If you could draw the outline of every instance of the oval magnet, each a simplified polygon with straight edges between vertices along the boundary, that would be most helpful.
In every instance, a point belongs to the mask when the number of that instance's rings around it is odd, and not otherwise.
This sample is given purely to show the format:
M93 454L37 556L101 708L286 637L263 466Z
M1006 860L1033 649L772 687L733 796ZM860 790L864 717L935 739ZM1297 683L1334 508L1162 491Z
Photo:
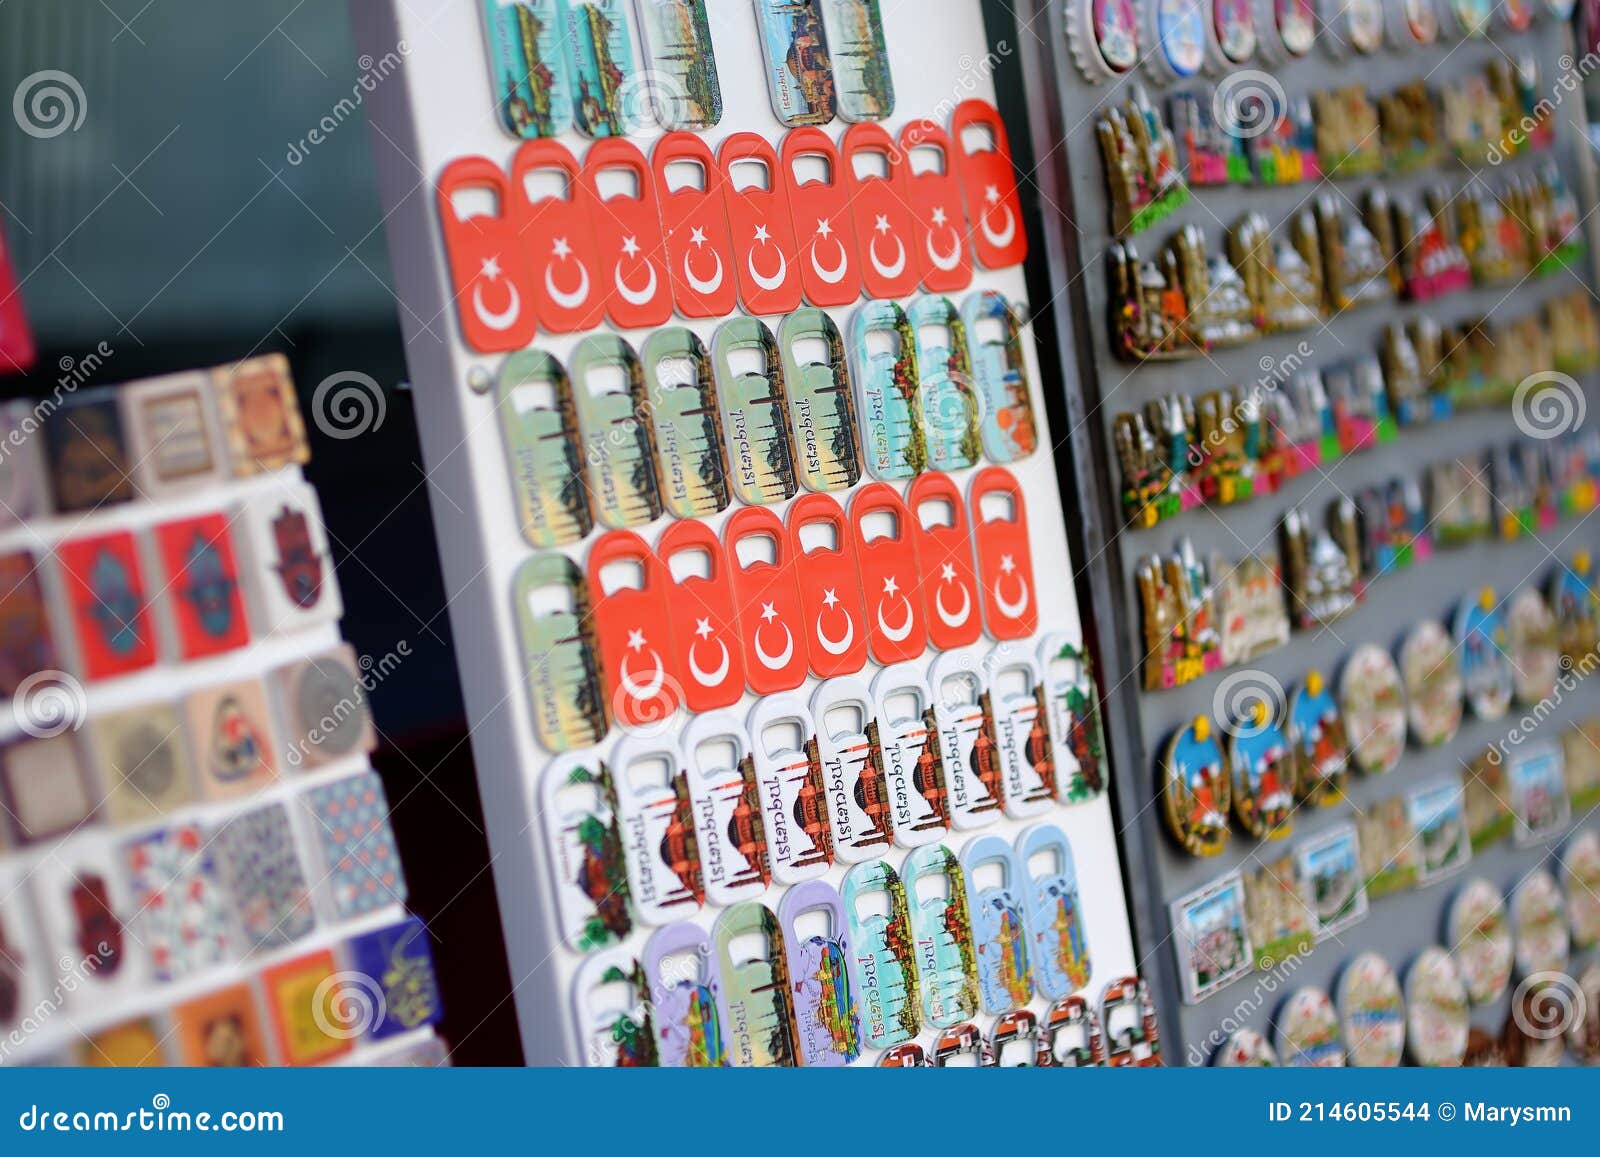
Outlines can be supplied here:
M644 343L641 360L654 445L659 494L666 509L680 519L706 518L727 508L731 498L718 399L711 359L699 337L687 328L671 327L656 330Z
M811 491L824 492L848 489L860 479L861 469L851 384L843 341L831 318L819 309L800 309L788 315L780 325L779 338L795 457L800 480Z
M888 132L876 123L851 124L841 139L841 162L862 280L867 297L885 300L908 297L917 289L920 268L912 254L917 235L916 216L912 213L905 157Z
M923 1018L928 1027L947 1028L978 1012L978 986L964 876L954 853L941 844L932 844L914 849L907 857L901 869L915 940Z
M677 743L672 735L646 736L640 734L625 736L615 747L611 761L621 833L632 899L641 922L660 926L698 911L705 898L687 780Z
M966 207L974 225L973 248L978 263L990 271L1022 264L1028 249L1011 152L1006 131L997 109L987 101L973 98L958 104L951 117L951 131L957 170L965 195ZM987 147L969 149L969 141L977 140Z
M702 521L672 523L661 536L657 551L669 608L672 642L672 669L678 672L683 702L691 712L704 712L731 705L743 697L745 682L743 652L729 564L715 532Z
M931 644L938 650L949 651L976 642L982 632L978 582L973 559L973 545L967 508L954 481L946 474L934 472L917 476L906 493L917 554L922 571L921 588Z
M974 544L982 581L984 619L990 636L1000 641L1025 638L1035 633L1039 622L1025 500L1021 485L1011 473L1002 467L987 467L974 476L969 491Z
M583 339L573 351L571 362L573 394L582 446L586 482L596 520L604 526L618 529L645 525L663 513L648 421L649 403L642 367L631 345L623 337L599 332Z
M696 716L687 727L682 741L689 793L694 814L697 847L708 903L725 906L758 896L768 888L771 877L759 791L743 719L735 713L719 711Z
M591 1067L653 1067L659 1062L652 1025L651 1005L643 972L631 949L615 947L604 949L585 959L574 976L572 998L574 1023L584 1064Z
M1044 700L1050 726L1059 795L1063 803L1074 804L1090 801L1102 794L1106 782L1104 737L1100 720L1098 698L1090 657L1068 633L1058 632L1045 636L1040 645L1040 664L1044 687Z
M1459 729L1463 713L1461 669L1453 642L1443 626L1432 620L1425 620L1414 627L1407 635L1400 648L1399 663L1406 694L1407 716L1412 737L1422 746L1435 746L1452 738Z
M1014 818L1028 818L1054 805L1057 792L1057 776L1042 679L1032 655L1004 644L992 650L985 660L985 677L989 690L1002 778L1002 793L1006 814Z
M1600 944L1600 830L1589 828L1574 834L1562 852L1562 878L1568 900L1572 944L1579 950L1587 950ZM1569 743L1589 744L1588 734L1581 728L1569 733Z
M1010 464L1033 453L1037 446L1037 434L1020 324L1006 297L996 291L982 290L967 297L962 309L979 400L981 445L986 456L995 463Z
M846 873L840 892L848 923L853 952L851 956L852 978L859 1014L862 1046L873 1049L889 1048L911 1040L919 1031L920 1006L913 937L906 893L898 875L886 861L878 860L857 864Z
M1373 644L1362 644L1348 658L1340 674L1340 709L1349 739L1351 753L1358 767L1367 774L1383 774L1396 767L1404 751L1406 728L1405 694L1399 672L1387 651Z
M1042 996L1056 1001L1088 985L1092 966L1072 850L1065 834L1053 824L1039 824L1026 829L1018 838L1016 862L1024 878L1034 983Z
M573 125L583 136L593 140L623 136L643 130L648 123L645 77L637 75L633 61L629 6L622 0L589 0L576 6L563 1L557 5L572 103Z
M686 920L657 929L645 944L642 963L651 1005L658 1063L665 1067L724 1067L726 1060L721 1034L715 952L709 932Z
M740 499L752 505L768 505L793 497L798 487L787 415L788 406L779 347L769 328L754 318L736 317L720 325L713 338L713 363L733 486Z
M1215 1055L1214 1064L1223 1068L1278 1067L1279 1063L1276 1052L1262 1034L1253 1029L1243 1028L1233 1032Z
M708 144L691 132L669 132L658 141L652 152L651 163L664 236L667 263L678 312L686 318L720 318L734 313L737 306L735 262L723 193L723 175ZM674 173L691 179L674 182Z
M585 156L580 177L589 206L606 311L614 325L624 329L655 327L665 324L674 310L661 221L650 165L635 144L616 136L592 143ZM632 187L606 198L602 188L602 172L622 174Z
M1564 972L1570 963L1571 939L1564 898L1552 873L1540 868L1523 879L1512 892L1510 907L1518 973L1525 978L1541 972Z
M1260 698L1248 704L1248 717L1234 722L1226 744L1230 771L1233 814L1246 833L1261 841L1286 837L1293 829L1295 763L1288 740L1273 713L1273 705Z
M954 304L944 297L924 297L913 303L907 317L914 333L919 377L918 399L921 407L920 418L926 443L929 469L945 471L961 470L976 464L982 455L980 434L981 402L973 378L964 324Z
M810 880L788 889L779 905L779 920L784 932L796 1053L801 1064L816 1067L836 1067L851 1064L860 1054L860 1026L848 972L852 949L848 935L845 908L838 892L825 881Z
M681 704L683 688L675 663L671 626L673 610L668 571L646 541L632 531L616 530L601 536L590 549L587 566L602 673L613 718L624 728L665 729Z
M890 798L877 742L878 729L867 682L855 677L844 677L821 682L813 696L812 707L820 766L837 859L848 864L881 855L891 842Z
M1514 944L1506 905L1499 888L1487 879L1478 878L1466 883L1451 902L1447 915L1446 944L1454 958L1470 1000L1479 1006L1498 1000L1510 984L1514 961Z
M917 589L921 573L909 511L894 488L884 483L871 483L853 493L849 509L853 545L862 592L865 599L868 645L874 660L885 665L909 661L921 656L927 642L927 629L923 607Z
M568 147L553 139L525 140L514 155L510 171L511 215L520 244L522 268L533 271L531 289L540 326L550 333L563 334L592 329L600 324L605 310L605 293L597 288L598 269L591 211L584 194L579 165ZM537 177L541 187L560 183L561 192L535 197L532 184Z
M1257 10L1255 24L1262 57L1270 63L1279 64L1309 55L1314 47L1317 30L1317 17L1314 0L1255 0Z
M1084 997L1075 995L1058 1000L1051 1004L1046 1014L1041 1064L1051 1067L1101 1067L1108 1061L1098 1012Z
M1337 990L1337 1004L1341 1028L1351 1064L1358 1067L1395 1067L1401 1063L1406 1032L1404 1003L1400 984L1387 960L1376 952L1363 952L1341 970Z
M870 302L856 311L851 323L851 369L863 434L862 450L868 471L878 480L897 481L917 476L927 464L927 443L921 420L922 408L917 367L915 334L904 311L895 301Z
M946 131L931 120L921 119L902 126L899 136L909 203L915 223L914 246L922 288L929 294L939 294L963 291L972 281L972 261L960 182L955 174L952 143Z
M1107 1041L1106 1064L1110 1067L1160 1067L1162 1063L1159 1028L1153 1000L1145 981L1134 974L1111 981L1103 991L1101 1003L1101 1020Z
M1458 1067L1464 1058L1470 1025L1467 993L1449 953L1435 945L1422 950L1407 971L1405 981L1406 1043L1414 1063L1429 1067Z
M841 157L827 133L816 127L801 127L784 134L781 153L782 177L788 184L793 228L800 255L800 279L806 301L817 308L852 305L861 295L861 280L855 257L855 242L848 200L848 189L841 170ZM821 176L802 182L802 158L823 171Z
M1151 0L1146 12L1147 25L1140 35L1143 42L1152 46L1145 59L1146 67L1157 82L1162 84L1196 77L1204 67L1209 34L1207 28L1210 19L1205 0Z
M797 579L804 622L810 624L807 635L811 671L821 679L857 672L865 665L867 651L865 616L850 532L842 508L831 496L807 493L791 504L788 514L789 549Z
M1093 84L1115 79L1132 71L1138 64L1140 55L1139 22L1133 0L1074 0L1066 7L1067 35L1069 49L1080 71Z
M1026 1005L1033 995L1024 912L1024 881L1011 845L1000 836L986 835L969 840L960 858L968 889L968 902L980 995L984 1011L997 1014Z
M500 166L485 157L464 157L453 162L442 171L437 184L437 203L463 340L477 352L490 353L518 350L532 342L536 333L535 300L526 276L527 265L518 231L509 181ZM473 190L491 194L495 212L467 217L458 216L455 196Z
M1320 672L1312 670L1290 696L1288 707L1290 741L1296 761L1295 788L1298 800L1319 807L1331 806L1343 799L1349 768L1348 740L1337 700Z
M518 350L503 361L496 385L496 411L504 443L520 529L525 540L535 547L548 547L581 541L593 527L583 470L575 405L566 371L554 357L540 350Z
M758 316L790 313L802 305L802 289L798 250L791 213L788 183L774 148L759 134L741 131L724 139L718 153L740 297L748 313ZM734 173L739 169L753 176L756 167L765 171L762 180L741 187Z
M917 847L938 840L949 827L948 798L934 733L936 724L932 717L932 694L922 673L911 665L890 667L879 672L872 683L872 698L895 842L903 847Z
M1441 31L1437 0L1402 0L1388 8L1388 34L1392 43L1398 47L1413 46L1430 46L1438 40Z
M929 672L937 748L944 773L952 825L959 831L983 826L999 818L1003 804L1003 780L989 694L980 674L981 657L970 649L965 652L947 652L935 658Z
M1214 736L1210 719L1198 715L1192 723L1174 734L1165 751L1161 771L1161 792L1164 816L1169 829L1177 840L1192 856L1210 856L1218 854L1226 847L1230 832L1227 819L1231 801L1231 783L1224 766L1223 753Z
M737 1067L791 1066L796 1064L788 998L789 981L782 934L776 916L760 901L748 901L730 907L719 915L712 928L720 980L721 1017L728 1064Z
M747 507L734 511L724 529L725 550L743 637L745 675L751 690L760 696L798 688L806 677L808 655L804 638L795 636L793 627L805 621L791 559L786 528L776 514L762 507Z
M993 1067L1034 1067L1042 1065L1043 1037L1037 1016L1029 1009L1016 1009L998 1017L986 1044L986 1063Z
M546 768L541 779L539 808L555 879L557 916L563 941L572 950L585 953L623 940L632 930L627 876L616 808L615 789L605 762L592 752L583 755L569 754L558 757Z
M1256 54L1258 43L1253 0L1210 0L1210 17L1208 21L1207 66L1213 70L1228 70L1249 64Z
M773 877L781 884L792 884L824 874L833 860L833 846L813 721L803 700L791 694L769 695L758 701L751 713L749 731Z
M1285 1067L1345 1067L1345 1054L1340 1035L1339 1020L1332 1001L1324 990L1313 987L1304 987L1292 994L1277 1015L1275 1026L1276 1047Z
M821 9L830 47L831 65L836 75L837 111L840 119L851 122L876 121L891 116L896 105L879 0L822 0Z
M1512 598L1506 613L1515 699L1520 704L1531 707L1554 695L1559 680L1560 668L1559 632L1554 616L1538 591L1528 586Z
M601 685L600 662L594 638L588 589L578 568L562 554L538 554L521 563L514 577L514 601L534 728L541 744L554 753L599 744L608 729L607 698Z

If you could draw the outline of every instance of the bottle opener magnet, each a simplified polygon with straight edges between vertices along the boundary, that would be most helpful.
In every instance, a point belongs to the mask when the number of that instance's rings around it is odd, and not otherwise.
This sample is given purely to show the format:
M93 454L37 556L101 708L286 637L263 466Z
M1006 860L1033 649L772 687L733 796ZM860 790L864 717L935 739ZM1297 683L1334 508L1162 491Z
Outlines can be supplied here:
M1069 996L1052 1004L1046 1014L1045 1033L1041 1064L1050 1067L1100 1067L1106 1064L1105 1044L1097 1010L1083 996Z
M496 406L515 495L519 524L525 541L536 547L549 547L581 541L593 527L580 455L576 408L566 371L554 357L541 350L522 350L507 357L502 364L497 385Z
M848 189L841 171L841 159L829 135L817 127L800 127L785 134L781 150L782 177L789 185L789 199L794 233L800 254L800 279L806 300L816 307L849 306L861 296L861 279L855 256L856 248L848 202ZM801 181L802 159L820 164L825 173L816 179Z
M851 323L851 367L865 438L863 449L868 470L881 481L899 481L917 476L927 465L927 442L923 431L915 336L905 312L894 301L869 302L856 311Z
M1100 796L1106 781L1104 762L1105 743L1099 715L1098 696L1089 656L1064 633L1052 633L1041 642L1040 661L1045 687L1045 702L1050 721L1060 797L1067 804L1083 803Z
M935 1041L932 1056L932 1067L948 1067L971 1068L990 1066L991 1060L986 1042L977 1026L969 1022L959 1024L940 1033Z
M634 907L642 923L660 926L695 913L705 900L686 774L673 735L646 736L638 734L626 736L617 744L611 761L626 865Z
M662 127L671 130L703 130L719 124L724 108L705 0L635 0L655 118Z
M851 676L824 681L816 690L811 705L828 814L831 822L836 859L848 864L883 855L891 842L890 800L876 736L877 730L870 691L865 681Z
M775 915L759 901L747 901L724 910L713 925L720 980L721 1017L728 1064L737 1067L794 1066L796 1060L792 1041L787 969L782 933ZM756 955L749 955L746 946L756 948Z
M622 329L649 328L664 325L673 314L673 302L661 221L651 168L642 152L628 140L615 137L594 142L585 155L581 179L592 222L606 311L614 325ZM631 178L633 191L606 197L602 189L601 173L619 172Z
M979 399L981 445L986 456L993 462L1006 465L1032 454L1037 447L1037 432L1019 321L1003 294L984 289L968 296L961 310L967 335Z
M969 841L960 859L968 889L968 900L980 997L985 1011L997 1015L1025 1006L1032 997L1030 968L1021 889L1025 885L1011 845L999 835L984 835ZM993 876L993 883L982 882Z
M582 340L572 354L572 385L591 505L599 524L618 529L643 525L659 517L662 512L649 425L641 416L649 411L642 366L628 341L614 334L596 333ZM603 389L608 372L621 377L622 389Z
M922 570L922 594L932 646L943 652L975 643L983 631L978 605L979 593L967 507L956 484L947 474L932 472L919 475L909 488L907 496L918 560Z
M947 1029L978 1012L978 986L964 876L954 853L941 844L931 844L911 851L902 868L902 880L910 910L912 931L915 939L923 1017L928 1026Z
M825 125L834 119L836 109L835 84L827 38L818 0L755 0L756 16L772 111L784 126Z
M927 621L916 588L921 572L911 528L911 515L895 488L879 481L856 490L849 507L853 544L862 591L865 600L868 643L873 659L884 666L919 658L927 645Z
M1038 824L1024 831L1018 839L1016 864L1024 875L1034 983L1042 996L1058 1001L1087 986L1093 972L1072 849L1065 834L1054 824Z
M651 160L674 295L678 312L687 318L721 318L736 312L737 290L734 257L723 192L723 177L710 148L702 139L690 132L669 132L653 148ZM673 185L673 172L698 173L698 181Z
M710 933L692 922L685 921L661 927L647 940L641 961L652 1008L658 1063L665 1067L724 1067L726 1060L721 1033L716 957Z
M982 577L984 618L991 636L999 641L1031 637L1038 627L1038 608L1034 593L1034 577L1024 494L1015 477L1002 467L989 467L979 472L972 480L970 492L974 542ZM1002 513L994 508L1001 503L1010 508Z
M953 169L952 146L948 134L936 123L925 119L908 123L900 132L899 143L904 159L908 199L916 225L914 245L922 288L932 295L966 290L972 279L972 261L969 249L961 186Z
M642 87L636 78L631 49L632 40L625 0L582 0L581 4L562 0L557 7L563 18L563 38L574 116L574 127L584 136L593 140L622 136L641 127L645 114L641 97Z
M880 860L858 864L847 873L841 887L842 902L848 919L852 949L852 977L859 1015L862 1046L873 1049L888 1048L911 1040L918 1034L920 1011L915 953L906 893L898 875L887 862Z
M564 114L570 106L563 48L555 0L488 0L482 5L491 73L496 86L499 117L503 128L516 138L552 137L561 131L555 120L557 113Z
M810 624L808 638L811 671L820 679L857 672L866 664L867 650L864 609L850 531L842 508L830 495L806 494L791 503L788 518L789 548L797 578L804 623Z
M669 572L647 542L632 531L617 530L603 535L591 546L587 567L601 666L612 715L622 728L664 727L679 708L684 690L673 660L673 604Z
M810 491L825 492L850 488L860 479L861 469L851 384L842 337L830 317L820 309L803 308L787 316L779 327L779 339L796 463L800 479Z
M860 1056L860 1027L848 971L852 953L843 901L832 885L820 880L810 880L787 890L779 905L779 921L784 931L796 1052L801 1065L834 1068L850 1064ZM822 926L813 933L805 930L816 923Z
M761 696L797 688L806 678L808 657L804 639L795 635L793 627L805 621L790 555L788 533L777 515L762 507L745 507L735 511L725 526L725 550L743 637L745 677L751 690Z
M578 163L566 146L551 138L526 141L515 154L510 171L511 219L521 245L518 266L530 272L534 310L543 329L558 335L596 328L601 322L605 305L604 294L596 291L598 266L591 224L592 211L584 195ZM535 198L531 185L536 175L560 181L563 192Z
M917 223L912 210L904 155L888 132L875 123L851 124L841 140L841 156L863 284L867 297L887 301L911 296L917 288L921 268L911 251L917 236Z
M651 1022L652 1007L644 974L631 949L614 946L597 952L581 964L573 980L574 1020L585 1064L594 1067L654 1067L657 1063L656 1043Z
M684 732L683 743L689 791L694 811L698 850L708 904L725 906L758 896L769 886L771 875L753 757L749 752L743 720L731 712L714 712L695 717Z
M1022 264L1027 252L1027 237L1023 225L1014 169L1005 127L996 108L984 100L968 99L957 106L952 115L951 126L957 171L965 194L966 205L976 225L973 246L978 263L990 271ZM967 147L970 137L986 137L988 148L972 150Z
M984 1065L991 1067L1035 1067L1040 1065L1043 1040L1037 1016L1030 1009L1014 1009L998 1018L986 1043Z
M877 121L889 117L894 110L895 100L879 0L820 0L836 81L837 109L840 119L851 122Z
M873 681L872 692L878 740L891 809L890 814L896 844L905 847L918 847L937 840L949 829L948 799L934 731L932 694L923 675L910 664L883 669Z
M714 531L703 521L687 521L671 524L661 537L657 550L671 611L672 668L680 673L682 700L690 711L699 713L733 705L744 695L745 674L738 618L728 560Z
M970 651L944 653L935 658L928 674L933 696L936 742L949 795L950 817L955 830L967 830L983 826L998 818L1003 804L1001 771L988 690L981 681L979 656Z
M537 554L519 565L514 581L514 600L534 726L541 744L553 753L599 744L609 726L587 585L577 567L562 554Z
M528 268L512 205L511 187L501 167L484 157L464 157L453 162L442 172L437 185L437 200L463 340L480 354L519 350L532 342L536 334L535 301L530 285L524 278ZM453 197L469 189L487 190L494 196L496 212L464 218L457 215Z
M721 324L713 337L713 361L734 490L741 500L752 505L769 505L793 497L798 487L787 416L788 405L779 347L770 330L758 319L737 316Z
M540 808L556 880L557 910L563 942L574 951L586 953L623 940L632 930L627 875L616 810L616 794L607 765L592 754L560 756L547 767L541 785Z
M743 131L725 139L718 153L740 295L747 312L757 316L791 313L802 305L802 285L798 271L799 255L789 203L788 184L774 148L761 136ZM764 168L764 182L741 187L734 174L739 167Z
M1159 1027L1154 1004L1146 982L1134 974L1111 981L1103 992L1101 1006L1101 1024L1107 1039L1107 1066L1112 1067L1162 1067Z
M1028 651L1002 644L987 655L985 673L990 692L1005 811L1013 819L1034 816L1056 803L1057 776L1043 682L1037 663Z
M792 884L824 874L833 860L832 838L813 722L804 702L792 694L778 694L759 699L751 714L749 730L773 876L780 884Z
M908 317L915 337L922 422L927 446L928 468L944 471L960 470L975 465L981 456L980 419L980 400L972 374L964 324L954 305L947 298L923 296L912 305Z
M716 386L710 355L697 335L684 327L669 327L655 330L642 346L642 370L649 399L649 414L653 435L660 497L667 510L680 519L707 518L727 508L731 498Z

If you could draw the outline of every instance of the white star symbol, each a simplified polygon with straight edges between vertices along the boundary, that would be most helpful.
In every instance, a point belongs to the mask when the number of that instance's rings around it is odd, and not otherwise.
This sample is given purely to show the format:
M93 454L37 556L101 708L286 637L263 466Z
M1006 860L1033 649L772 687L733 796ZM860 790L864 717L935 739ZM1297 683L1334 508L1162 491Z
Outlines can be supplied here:
M886 215L877 215L874 227L875 231L881 234L886 235L891 231L891 225Z
M892 575L885 578L883 585L883 593L887 596L892 596L898 593L898 585L895 578Z
M554 256L558 259L563 259L567 257L572 253L572 249L565 237L559 237L554 240L553 251Z
M630 258L636 256L640 250L636 237L630 235L623 240L622 247L622 252Z
M713 630L708 618L699 618L694 633L702 639L709 637Z
M490 280L496 280L500 275L502 271L498 261L498 255L494 255L483 260L481 264L481 275Z
M691 230L690 243L697 247L702 247L706 242L705 234L703 229L698 226Z
M754 240L759 243L765 243L770 240L770 236L765 224L758 226L755 231Z
M834 588L826 588L823 601L826 607L831 608L835 606L839 601Z
M931 216L932 225L943 227L947 222L948 218L942 206L935 208Z
M775 609L773 603L767 602L763 604L763 609L760 616L765 622L770 622L777 618L778 614Z
M952 564L947 563L942 565L941 570L941 580L947 582L952 582L956 581L956 571Z
M641 650L646 644L646 640L642 630L630 630L627 646L630 650L637 651Z
M833 230L829 218L818 219L816 231L817 237L826 238L831 236Z
M997 204L1000 199L1000 195L997 186L991 184L986 187L984 196L986 201L990 204Z
M1015 564L1012 555L1002 555L1000 565L1001 572L1009 576L1015 569Z

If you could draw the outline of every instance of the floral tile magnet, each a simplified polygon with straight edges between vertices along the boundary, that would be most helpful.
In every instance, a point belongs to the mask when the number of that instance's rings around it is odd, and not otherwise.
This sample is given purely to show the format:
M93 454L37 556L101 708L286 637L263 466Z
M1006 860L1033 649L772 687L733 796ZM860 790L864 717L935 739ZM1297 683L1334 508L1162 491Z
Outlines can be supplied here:
M326 889L336 919L343 920L406 901L407 887L389 817L389 807L379 775L368 770L306 792L300 799L310 819L308 829L320 860L321 888Z
M215 837L215 850L225 876L235 912L249 947L259 949L283 946L307 934L313 928L314 918L306 877L285 804L275 803L240 814L226 822Z
M234 944L224 892L203 832L197 824L186 824L156 831L125 845L124 854L136 917L137 937L149 957L151 973L159 981L176 981L225 961L233 954Z

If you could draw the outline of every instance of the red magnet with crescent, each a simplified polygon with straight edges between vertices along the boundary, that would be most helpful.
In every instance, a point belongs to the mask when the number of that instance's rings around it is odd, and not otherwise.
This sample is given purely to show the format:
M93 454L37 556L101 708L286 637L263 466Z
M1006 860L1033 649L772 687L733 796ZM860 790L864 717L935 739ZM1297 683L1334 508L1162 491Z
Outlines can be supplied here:
M511 187L503 169L485 157L463 157L448 165L437 182L437 202L463 339L478 353L495 353L520 349L532 343L536 333L535 304L526 281L527 268L512 211ZM495 213L462 218L458 216L453 197L469 189L485 190L494 196Z
M795 311L802 303L800 260L789 204L788 185L774 149L762 136L745 131L726 138L717 154L724 181L724 191L740 294L746 310L759 317ZM765 182L738 189L734 174L735 167L752 168L758 164L766 169Z
M997 466L982 469L971 482L970 501L985 621L990 635L999 641L1030 637L1037 628L1038 610L1024 498L1020 484L1010 472Z
M921 267L913 252L917 230L916 218L912 211L905 158L889 133L878 123L864 122L850 125L841 141L841 158L863 286L868 297L876 299L905 298L916 292Z
M600 284L590 209L576 160L565 146L550 138L526 141L516 152L511 167L511 186L516 227L521 242L524 266L528 270L540 324L551 333L568 333L595 328L603 318L607 295ZM558 174L564 182L565 194L532 198L529 179L541 172Z
M709 526L699 521L679 521L666 528L656 549L671 589L670 599L675 666L682 674L683 699L691 711L700 713L731 705L743 695L745 681L744 666L736 607L727 559L721 543ZM674 571L674 561L681 559L686 565L681 578ZM704 569L693 566L697 554L705 557Z
M631 530L613 530L599 538L589 552L587 570L603 679L614 718L626 728L662 723L679 708L681 682L673 664L670 588L666 568L645 540Z
M910 203L917 230L913 247L923 288L931 294L963 291L972 281L972 262L961 186L953 167L954 153L949 135L933 121L921 120L908 123L900 133ZM928 156L929 166L918 172L918 155Z
M864 667L867 656L865 617L851 534L842 508L829 494L811 493L798 498L790 507L788 518L790 549L798 584L812 672L820 678L856 673ZM808 528L816 535L807 551Z
M766 507L742 507L731 514L724 531L724 544L744 646L745 676L750 689L760 696L795 689L806 679L808 652L803 632L805 621L792 562L786 528L776 514Z
M949 476L937 471L920 474L910 485L907 498L912 533L921 572L921 592L929 637L936 650L949 650L976 642L983 631L969 520L960 490Z
M666 251L666 259L678 312L687 318L719 318L733 314L737 307L737 277L726 212L723 177L710 148L699 136L688 132L670 132L658 140L651 157ZM673 173L699 173L699 183L672 188Z
M658 327L670 320L674 304L651 168L637 147L625 139L611 136L592 143L585 157L582 174L585 197L593 208L592 221L607 312L613 323L623 329ZM608 170L629 173L635 182L636 195L618 194L606 199L600 189L600 173Z
M859 577L867 611L868 642L873 659L884 665L908 661L920 657L927 644L927 625L918 585L921 575L910 513L893 486L877 481L861 488L853 495L849 512Z
M784 179L790 183L790 205L794 231L801 256L800 273L805 298L816 307L852 305L861 295L861 281L849 201L849 191L841 170L842 160L830 137L818 127L799 127L787 133L782 144L782 169ZM801 183L796 164L802 158L819 158L827 170L826 177Z
M952 131L958 173L965 195L967 210L973 226L973 249L978 262L987 269L999 269L1021 264L1027 254L1027 240L1021 217L1021 208L1007 134L996 108L987 102L973 98L958 105L952 117ZM986 134L992 147L969 152L969 137Z

